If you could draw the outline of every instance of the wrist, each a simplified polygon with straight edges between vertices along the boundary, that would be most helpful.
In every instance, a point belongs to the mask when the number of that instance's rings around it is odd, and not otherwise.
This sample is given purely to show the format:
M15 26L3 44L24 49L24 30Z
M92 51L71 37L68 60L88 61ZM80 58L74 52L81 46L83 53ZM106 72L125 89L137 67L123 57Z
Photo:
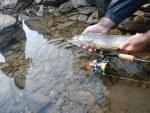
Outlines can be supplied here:
M99 25L109 29L113 28L113 27L117 25L110 19L106 17L102 18L98 23Z
M144 34L146 35L146 36L148 40L149 46L150 44L150 30Z

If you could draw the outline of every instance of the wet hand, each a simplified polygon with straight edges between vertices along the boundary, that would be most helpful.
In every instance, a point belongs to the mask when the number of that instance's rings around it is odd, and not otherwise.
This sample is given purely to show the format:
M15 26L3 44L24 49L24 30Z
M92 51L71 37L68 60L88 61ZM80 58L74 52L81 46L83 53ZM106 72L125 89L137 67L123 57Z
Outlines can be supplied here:
M126 51L130 53L134 53L145 52L150 51L149 48L150 50L150 37L146 34L141 33L137 33L136 35L130 37L125 43L121 44L119 48L120 48L120 50Z
M98 24L93 25L86 28L83 33L90 33L88 32L95 33L107 33L109 29L110 28L107 28L103 26L98 23Z

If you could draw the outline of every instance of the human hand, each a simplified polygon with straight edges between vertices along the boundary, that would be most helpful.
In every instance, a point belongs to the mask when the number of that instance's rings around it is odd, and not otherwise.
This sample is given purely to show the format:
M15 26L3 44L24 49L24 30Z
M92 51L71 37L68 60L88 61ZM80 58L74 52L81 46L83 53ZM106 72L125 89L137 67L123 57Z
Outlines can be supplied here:
M111 28L115 26L115 23L108 18L106 17L102 18L99 22L99 23L96 24L88 27L85 29L83 33L90 33L88 32L95 33L107 33ZM81 46L86 49L90 49L88 48L92 49L96 49L96 48L93 44L90 44L86 45Z
M107 33L114 25L115 27L115 23L108 18L106 17L105 17L101 19L97 24L90 26L85 29L83 33L91 32L94 33Z
M126 51L130 53L135 53L142 52L140 53L150 51L150 39L149 35L142 33L137 33L137 34L130 37L125 43L121 44L119 48L120 48L120 50Z
M90 26L85 29L83 33L87 33L91 32L92 33L107 33L109 29L110 28L105 27L98 23L94 25L92 25Z

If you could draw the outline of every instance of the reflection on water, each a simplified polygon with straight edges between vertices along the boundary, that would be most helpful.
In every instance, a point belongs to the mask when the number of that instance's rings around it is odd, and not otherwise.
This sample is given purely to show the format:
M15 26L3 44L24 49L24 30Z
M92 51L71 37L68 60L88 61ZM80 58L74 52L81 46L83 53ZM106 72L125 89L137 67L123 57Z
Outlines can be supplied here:
M109 107L112 113L150 113L150 107L149 109L150 101L149 97L150 93L150 88L145 88L134 86L131 84L125 83L124 80L120 81L115 81L115 83L105 87L101 79L96 76L92 75L87 77L87 72L81 69L79 65L76 61L78 61L74 53L70 50L64 48L60 48L59 45L54 44L49 42L44 36L36 31L32 30L25 24L23 24L23 28L25 32L26 37L25 48L21 49L19 48L22 52L18 52L16 56L7 55L12 58L10 61L7 59L9 64L9 68L4 69L4 72L0 71L0 113L109 113ZM139 69L135 70L136 65L129 65L134 67L128 67L129 63L119 62L120 61L115 61L117 64L117 68L122 68L127 67L127 71L131 73L136 71L138 73ZM11 77L15 75L15 78L10 78L9 79L10 75L6 75L8 69L13 71ZM106 95L108 98L111 106L108 106L108 101L106 100ZM12 52L8 52L7 54L14 53ZM26 75L21 78L22 75ZM17 73L14 72L17 70Z
M26 77L25 86L23 90L19 90L14 83L14 79L9 78L1 71L0 78L0 96L1 94L0 101L0 113L58 113L86 113L91 110L92 110L95 105L99 111L103 110L101 108L105 107L105 97L107 93L104 86L100 80L95 76L87 77L85 72L78 68L74 68L73 63L74 65L74 56L71 51L63 48L59 48L53 44L49 44L47 40L42 35L35 31L30 30L24 23L23 28L26 34L26 39L27 37L25 52L26 58L30 59L30 63L27 69L27 73Z

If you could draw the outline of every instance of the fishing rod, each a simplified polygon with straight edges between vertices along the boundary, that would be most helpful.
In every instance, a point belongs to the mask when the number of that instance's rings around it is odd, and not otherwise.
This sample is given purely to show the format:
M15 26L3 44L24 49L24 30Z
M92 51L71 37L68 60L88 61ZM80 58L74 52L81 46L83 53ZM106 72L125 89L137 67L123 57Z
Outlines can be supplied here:
M110 60L110 58L113 58L114 57L129 61L135 62L138 63L142 63L140 62L145 63L150 63L150 60L147 60L136 57L136 56L123 53L113 51L109 50L96 50L97 55L98 53L98 58L92 62L90 64L92 68L95 73L102 73L100 74L105 75L105 71L106 67Z

